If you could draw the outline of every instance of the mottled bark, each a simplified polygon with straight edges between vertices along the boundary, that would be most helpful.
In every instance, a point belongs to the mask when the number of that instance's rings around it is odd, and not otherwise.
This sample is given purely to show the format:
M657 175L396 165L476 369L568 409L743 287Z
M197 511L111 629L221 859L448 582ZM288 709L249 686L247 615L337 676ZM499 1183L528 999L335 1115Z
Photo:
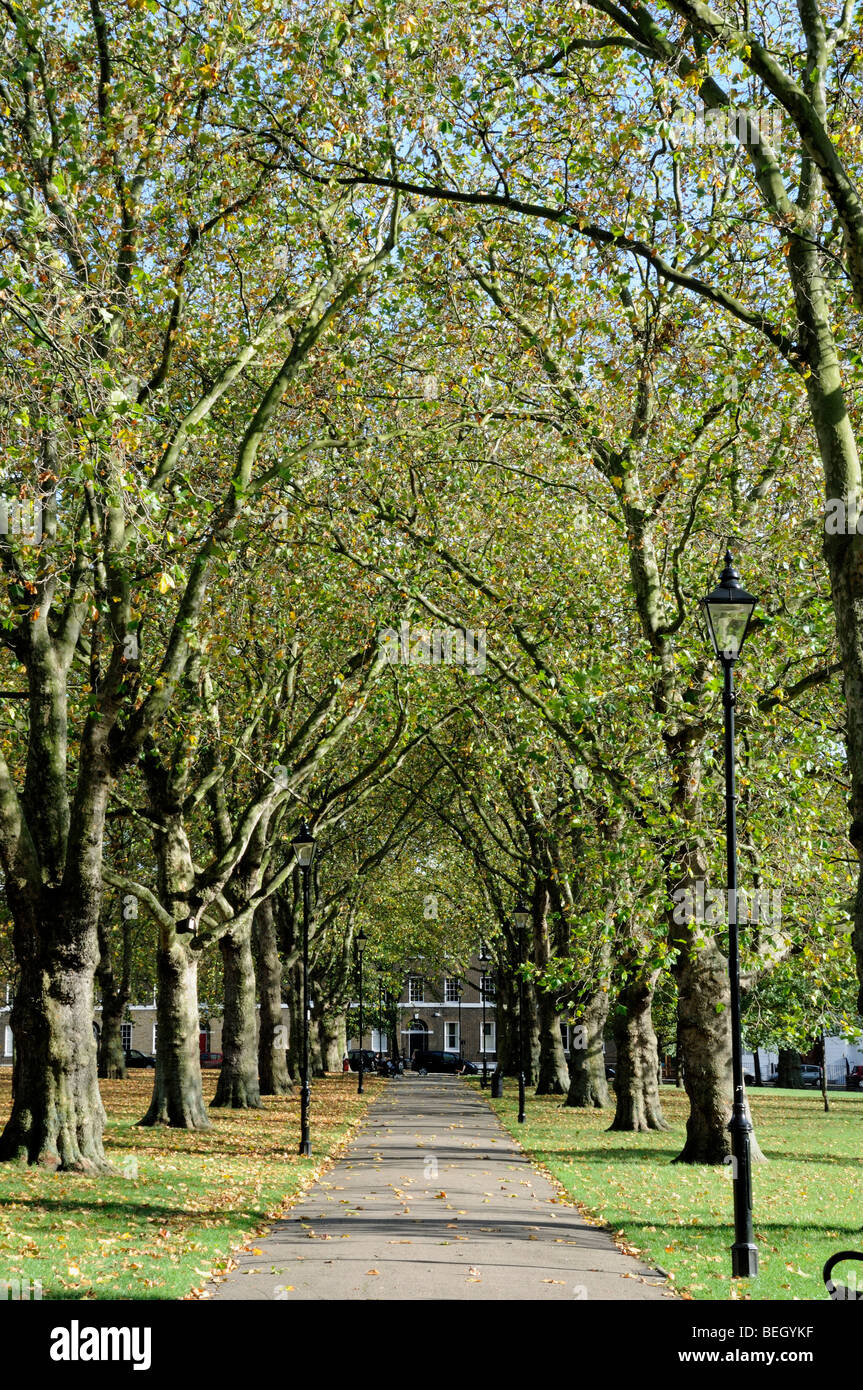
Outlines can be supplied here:
M567 1095L569 1088L569 1073L561 1033L561 1020L554 995L537 985L535 989L536 1024L538 1048L536 1060L536 1095L550 1094ZM533 960L539 972L544 970L554 955L549 918L553 903L547 886L539 885L534 895L533 912Z
M200 1062L200 1020L197 990L197 957L185 943L163 928L157 953L157 1020L156 1065L151 1103L140 1124L146 1126L165 1125L186 1130L208 1130L210 1125L203 1098Z
M229 1107L237 1109L260 1108L261 1104L258 1074L257 1041L257 1023L255 1001L255 973L251 945L251 921L248 913L244 920L221 937L219 943L223 963L224 985L224 1004L222 1046L223 1060L212 1108Z
M613 1019L613 1028L617 1054L615 1077L616 1110L610 1129L618 1131L644 1132L669 1128L662 1113L658 1081L658 1052L651 1011L655 975L630 980L619 992Z
M49 932L44 916L38 926L34 923L29 944L17 942L18 981L10 1023L15 1039L12 1081L13 1099L11 1114L0 1138L0 1161L21 1160L47 1169L91 1173L110 1170L101 1145L105 1116L97 1081L97 1050L93 1027L93 976L97 953L95 921L90 931L76 932L77 951L69 950L70 932ZM64 941L65 948L39 950L41 934ZM20 915L15 922L16 933L23 924Z
M253 942L259 1001L258 1057L259 1087L261 1095L286 1095L292 1090L287 1064L288 1028L283 1020L282 1005L282 967L278 950L277 935L272 900L268 897L255 912L253 927Z
M565 1106L575 1108L604 1108L610 1104L609 1089L605 1074L604 1033L609 1007L609 995L605 987L594 991L583 1006L573 1032L574 1038L570 1050L570 1082ZM583 1046L574 1045L580 1041L578 1030L583 1030Z
M553 995L537 990L539 1051L536 1088L535 1095L567 1095L570 1087L569 1072L561 1032L561 1017L556 1008Z
M327 1013L321 1017L319 1027L320 1050L323 1066L326 1072L340 1072L342 1068L342 1061L344 1053L345 1022L344 1015L335 1015Z

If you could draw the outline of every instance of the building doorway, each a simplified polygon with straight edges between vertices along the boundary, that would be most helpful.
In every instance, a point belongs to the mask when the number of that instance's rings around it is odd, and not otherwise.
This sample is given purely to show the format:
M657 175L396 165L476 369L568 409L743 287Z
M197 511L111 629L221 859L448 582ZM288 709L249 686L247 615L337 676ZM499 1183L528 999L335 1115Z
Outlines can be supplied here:
M428 1050L429 1036L429 1031L426 1025L420 1020L411 1020L408 1031L408 1044L409 1054L412 1059L415 1052Z

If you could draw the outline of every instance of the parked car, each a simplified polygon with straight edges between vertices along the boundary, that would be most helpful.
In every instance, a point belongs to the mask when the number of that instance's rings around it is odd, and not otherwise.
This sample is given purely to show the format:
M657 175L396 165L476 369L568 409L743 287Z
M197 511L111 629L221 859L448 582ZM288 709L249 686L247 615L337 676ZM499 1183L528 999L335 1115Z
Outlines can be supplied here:
M821 1088L821 1066L814 1064L804 1064L800 1065L801 1082L804 1088ZM768 1085L778 1085L778 1068L774 1065L767 1080Z
M413 1054L412 1063L412 1069L422 1075L430 1073L459 1073L463 1071L469 1071L475 1074L478 1069L472 1063L466 1062L458 1054L439 1051L418 1051Z
M364 1072L375 1072L377 1069L377 1055L373 1050L363 1049L362 1052ZM350 1069L354 1072L359 1070L360 1049L354 1049L348 1053Z
M223 1060L223 1054L212 1052L202 1052L200 1058L200 1064L202 1068L216 1068L221 1067Z
M852 1067L846 1079L846 1087L849 1089L863 1090L863 1065L857 1065Z
M155 1068L155 1057L145 1054L138 1050L134 1049L126 1049L125 1054L126 1068Z

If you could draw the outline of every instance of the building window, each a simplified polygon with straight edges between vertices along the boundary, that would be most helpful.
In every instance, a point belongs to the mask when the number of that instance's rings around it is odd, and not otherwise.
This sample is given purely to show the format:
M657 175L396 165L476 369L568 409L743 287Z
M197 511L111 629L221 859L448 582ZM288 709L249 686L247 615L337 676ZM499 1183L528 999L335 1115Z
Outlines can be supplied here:
M494 1001L496 996L495 979L493 975L484 972L481 978L481 985L482 995L486 1002Z
M494 1053L496 1049L496 1036L495 1023L492 1021L487 1021L484 1026L484 1035L482 1035L482 1024L481 1027L481 1052L486 1053Z
M459 1031L457 1022L446 1021L445 1024L445 1050L452 1052L459 1052Z
M560 1026L561 1038L564 1051L568 1053L570 1046L570 1029L568 1023L561 1023Z
M444 1003L457 1003L459 996L459 986L460 982L457 977L446 977L444 983Z
M129 1051L132 1046L132 1027L131 1023L122 1023L120 1028L121 1034L121 1041L124 1051Z
M408 1001L411 1003L422 1003L424 994L422 977L416 976L410 976L408 984Z
M152 1051L154 1055L156 1053L157 1039L157 1025L154 1023L152 1033Z
M7 1026L4 1027L4 1056L13 1056L13 1037L11 1029Z

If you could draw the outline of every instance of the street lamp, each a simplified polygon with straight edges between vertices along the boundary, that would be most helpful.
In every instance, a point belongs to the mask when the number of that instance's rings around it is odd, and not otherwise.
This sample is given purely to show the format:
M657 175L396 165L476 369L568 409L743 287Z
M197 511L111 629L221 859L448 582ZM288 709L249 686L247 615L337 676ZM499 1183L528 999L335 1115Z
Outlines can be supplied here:
M355 946L358 960L359 976L359 1039L358 1094L363 1094L364 1088L363 1013L363 957L368 938L361 928L355 940Z
M744 1094L740 1016L739 947L737 884L734 692L733 667L742 650L756 600L742 588L730 552L726 549L725 564L718 586L702 601L714 650L723 667L724 750L725 772L726 838L729 917L729 969L731 1000L732 1053L734 1099L732 1116L729 1126L732 1139L735 1233L735 1241L732 1247L732 1272L734 1277L755 1277L758 1272L758 1251L754 1242L751 1182L751 1125Z
M524 935L530 916L530 911L521 894L514 910L513 916L517 930L517 949L519 972L518 996L519 1000L519 1100L518 1123L525 1123L525 1075L524 1052L524 981L521 969L524 963Z
M486 1026L486 966L490 959L486 951L484 943L482 942L479 955L481 999L482 1009L482 1071L481 1086L484 1090L487 1086L487 1049Z
M379 1001L378 1014L379 1028L378 1026L379 1037L379 1050L382 1056L382 1060L385 1061L382 1041L383 1035L383 964L377 964Z
M309 1040L310 1018L308 952L310 903L310 873L315 850L315 840L307 824L304 820L297 835L292 842L295 857L302 872L303 894L303 1030L301 1096L301 1135L299 1151L300 1155L311 1155L311 1147L309 1123L310 1099L309 1060Z

